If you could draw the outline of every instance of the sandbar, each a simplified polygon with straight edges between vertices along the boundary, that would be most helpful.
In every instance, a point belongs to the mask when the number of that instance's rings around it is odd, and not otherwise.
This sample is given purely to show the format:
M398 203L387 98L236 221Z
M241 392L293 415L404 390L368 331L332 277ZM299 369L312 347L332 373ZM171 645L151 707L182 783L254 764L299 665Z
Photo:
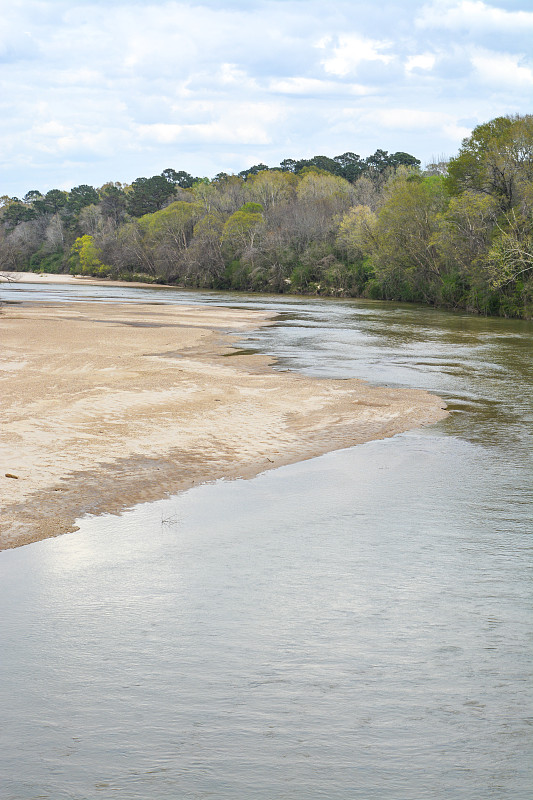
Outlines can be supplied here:
M447 415L443 399L424 391L373 387L359 380L326 380L274 369L271 358L239 351L239 333L273 323L273 314L221 307L128 303L6 304L0 311L0 549L15 547L76 530L76 520L85 515L120 512L139 503L165 497L204 482L251 477L270 469L435 422Z
M138 287L146 288L156 286L170 288L178 288L175 286L170 287L164 284L152 284L144 282L126 281L104 278L98 278L86 275L74 275L62 273L26 272L28 271L0 271L0 283L30 283L44 285L52 285L63 284L121 286Z

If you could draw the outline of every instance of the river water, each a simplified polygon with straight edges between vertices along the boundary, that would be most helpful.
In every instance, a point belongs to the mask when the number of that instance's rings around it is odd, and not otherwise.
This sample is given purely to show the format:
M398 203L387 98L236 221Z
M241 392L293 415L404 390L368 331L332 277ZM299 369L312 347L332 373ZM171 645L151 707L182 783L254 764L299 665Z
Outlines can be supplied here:
M245 335L242 346L276 355L280 367L328 377L363 377L379 385L421 387L445 397L452 414L437 425L268 472L250 481L218 482L122 514L81 520L79 532L0 554L2 654L0 665L2 799L235 800L403 800L507 798L527 800L533 796L531 673L531 433L531 324L472 317L395 304L181 292L175 290L61 286L47 288L18 284L0 290L0 299L73 301L83 299L218 304L275 309L280 315L275 326Z

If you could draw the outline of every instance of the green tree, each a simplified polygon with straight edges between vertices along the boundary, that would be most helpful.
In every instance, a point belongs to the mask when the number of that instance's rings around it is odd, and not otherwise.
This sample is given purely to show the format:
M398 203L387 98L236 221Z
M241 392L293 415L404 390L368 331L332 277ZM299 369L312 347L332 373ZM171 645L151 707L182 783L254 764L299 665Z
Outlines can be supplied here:
M186 249L193 232L194 224L199 215L200 211L198 204L181 201L176 201L165 208L152 214L145 215L138 221L144 233L148 244L153 246L164 244L170 244L176 250Z
M109 183L103 186L100 190L100 209L103 216L107 219L111 220L116 227L123 221L126 210L126 194L121 186Z
M136 179L131 186L131 190L127 197L127 210L132 216L139 217L160 210L176 192L174 184L161 175L157 175L150 178L141 177Z
M85 207L99 202L99 197L97 192L92 186L83 184L71 189L68 196L68 200L66 204L66 209L73 215L77 216L81 210Z
M300 162L307 166L314 166L320 169L335 175L341 175L342 169L340 165L336 159L321 155L315 156L307 162Z
M362 260L371 252L374 242L374 233L377 221L377 215L367 206L359 205L351 208L342 218L338 227L336 243L349 260Z
M282 171L287 172L295 172L296 170L297 161L291 158L287 158L280 162L280 167Z
M200 215L194 226L194 231L187 249L183 254L181 262L182 267L180 276L188 285L201 286L208 288L224 288L222 277L225 266L222 250L222 232L224 224L224 216L216 211Z
M33 200L33 207L37 212L39 214L56 214L62 210L66 205L68 201L68 193L57 189L53 189L48 191L43 198Z
M267 165L260 163L238 173L240 178L245 179L251 175L256 175L262 171L266 171L270 169Z
M293 174L279 170L262 171L247 178L246 184L248 195L252 200L260 204L265 211L287 202L294 197L297 179Z
M438 227L440 216L448 203L442 180L438 177L424 178L404 170L390 180L386 192L386 200L379 212L373 235L372 257L377 277L382 283L385 297L392 299L435 301L442 282L441 261L433 239Z
M388 152L378 148L373 155L368 156L365 160L366 167L378 172L383 172L387 167L391 166Z
M183 256L189 245L193 235L194 225L201 214L201 208L198 204L182 201L176 201L168 206L161 210L141 217L138 222L138 227L142 235L142 251L150 256L145 261L154 266L154 270L158 277L167 280L173 280L180 276L185 261Z
M520 200L522 185L532 182L533 174L533 115L520 116L516 115L496 118L475 128L470 136L464 139L458 156L451 159L448 166L447 190L454 196L466 190L488 194L497 198L503 211L507 211Z
M420 160L413 156L404 152L400 151L394 153L389 156L389 166L396 168L400 166L409 167L414 167L418 168L421 164Z
M105 266L100 259L100 253L91 235L86 234L76 239L71 249L71 273L76 274L102 275L109 273L109 267Z
M349 151L345 153L335 157L334 160L340 166L340 171L337 173L347 180L353 183L361 176L365 168L365 163L358 154Z
M515 209L511 209L497 224L497 235L494 239L488 255L488 266L487 270L491 288L498 289L512 284L528 282L532 290L533 276L533 217L530 213L529 218L516 212Z
M253 264L253 260L256 248L256 239L263 223L263 207L258 203L249 202L245 204L228 218L223 227L222 234L222 243L225 251L229 257L238 258L243 256Z
M437 220L437 228L430 242L436 247L441 265L442 284L437 299L446 305L454 307L462 306L477 307L479 302L472 298L487 297L489 290L486 273L488 254L493 236L494 227L499 213L497 200L489 195L467 191L456 197L452 197L447 208Z
M120 272L139 273L156 278L158 267L153 249L147 246L146 236L138 220L132 220L121 225L116 234L116 245L113 263Z
M42 195L40 191L36 190L30 190L24 195L23 202L29 204L33 203L36 200L42 199Z
M31 207L19 201L11 202L3 207L1 213L1 221L7 230L12 230L20 223L34 219L37 215L35 210Z
M161 174L166 180L175 186L182 188L191 188L195 180L192 175L182 170L176 171L173 169L169 168L164 170Z
M492 196L466 191L457 197L452 197L447 208L438 221L437 229L431 240L439 252L441 260L452 268L457 268L463 275L472 274L473 267L486 256L491 245L493 231L498 215L498 203Z

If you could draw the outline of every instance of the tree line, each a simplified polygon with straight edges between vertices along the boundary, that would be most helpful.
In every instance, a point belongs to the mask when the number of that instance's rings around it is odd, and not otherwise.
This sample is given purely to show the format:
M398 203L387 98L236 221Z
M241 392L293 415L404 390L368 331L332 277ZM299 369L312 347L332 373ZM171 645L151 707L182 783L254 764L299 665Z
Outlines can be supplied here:
M275 169L260 163L236 175L220 173L210 180L167 168L159 176L137 178L131 185L108 183L98 189L84 184L66 192L54 189L44 194L32 189L22 199L3 197L0 212L0 269L59 272L175 284L187 287L326 295L407 301L486 314L531 318L533 301L533 115L498 117L475 128L454 158L421 169L419 160L407 153L378 150L366 159L350 152L332 158L286 159Z

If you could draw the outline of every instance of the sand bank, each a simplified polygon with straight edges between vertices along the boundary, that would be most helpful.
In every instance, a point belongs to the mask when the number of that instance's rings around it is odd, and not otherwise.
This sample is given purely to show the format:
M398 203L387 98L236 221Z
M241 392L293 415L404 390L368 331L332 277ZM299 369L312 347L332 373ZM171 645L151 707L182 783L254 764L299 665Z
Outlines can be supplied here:
M373 388L359 381L313 379L290 372L273 371L267 357L239 354L232 346L239 331L269 323L267 313L223 308L128 304L77 303L66 305L5 306L0 312L0 548L10 548L77 529L74 521L83 514L116 513L139 502L160 498L199 483L222 478L249 477L271 468L436 421L445 416L442 399L422 391Z
M43 285L66 284L104 285L111 286L130 286L146 288L155 285L140 282L113 280L79 275L25 272L18 272L2 271L0 274L0 283L18 283L18 282L39 284ZM163 284L158 284L158 286L163 286Z

